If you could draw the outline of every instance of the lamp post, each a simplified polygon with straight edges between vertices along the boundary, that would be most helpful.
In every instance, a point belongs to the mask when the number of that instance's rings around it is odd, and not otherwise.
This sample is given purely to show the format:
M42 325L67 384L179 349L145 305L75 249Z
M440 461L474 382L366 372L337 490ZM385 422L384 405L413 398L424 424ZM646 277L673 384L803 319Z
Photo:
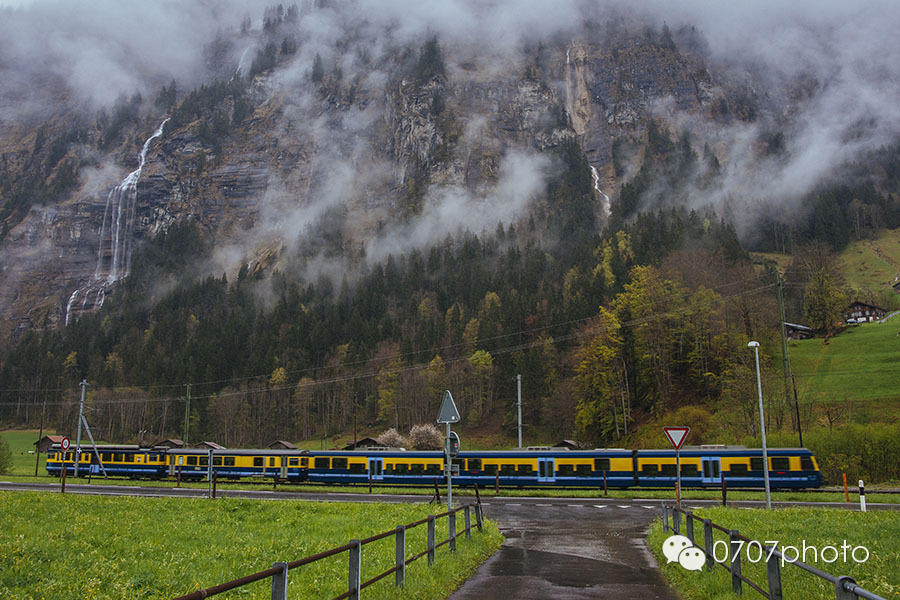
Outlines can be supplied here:
M749 341L748 346L754 349L756 365L756 372L759 404L761 435L763 459L763 466L764 482L766 498L766 508L771 510L771 501L769 477L769 468L767 450L764 413L759 360L759 356L758 351L759 343L755 341Z

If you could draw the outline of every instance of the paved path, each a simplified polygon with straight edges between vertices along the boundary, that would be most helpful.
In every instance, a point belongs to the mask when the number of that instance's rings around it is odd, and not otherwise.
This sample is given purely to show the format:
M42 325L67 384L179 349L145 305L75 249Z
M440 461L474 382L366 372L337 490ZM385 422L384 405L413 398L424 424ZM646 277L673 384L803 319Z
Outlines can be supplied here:
M629 598L677 600L678 596L669 589L643 541L646 528L659 511L658 504L562 502L543 502L532 500L525 503L488 501L484 507L485 515L498 524L506 540L500 550L478 569L475 575L451 596L451 600L490 600L505 598L521 600L576 600L602 598Z

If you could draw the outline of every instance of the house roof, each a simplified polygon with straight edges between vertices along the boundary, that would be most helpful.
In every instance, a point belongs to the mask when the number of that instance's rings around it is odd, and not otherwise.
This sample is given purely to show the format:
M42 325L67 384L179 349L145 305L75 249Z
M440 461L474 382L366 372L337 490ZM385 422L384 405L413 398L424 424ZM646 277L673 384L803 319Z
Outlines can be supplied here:
M216 450L223 450L227 448L217 443L210 441L204 441L195 445L196 448L208 448Z
M48 441L54 444L61 444L62 439L66 436L58 435L48 435L43 437L34 443L35 446L43 442Z
M350 450L358 448L377 446L385 446L384 442L377 438L369 437L365 437L357 440L346 445L343 449L346 450Z
M287 449L297 449L296 445L288 441L284 440L275 440L266 447L272 449L278 448Z
M864 307L878 310L886 313L886 309L860 301L855 301L850 304L850 308L857 307Z
M803 331L814 331L810 327L798 324L784 322L785 327L792 329Z

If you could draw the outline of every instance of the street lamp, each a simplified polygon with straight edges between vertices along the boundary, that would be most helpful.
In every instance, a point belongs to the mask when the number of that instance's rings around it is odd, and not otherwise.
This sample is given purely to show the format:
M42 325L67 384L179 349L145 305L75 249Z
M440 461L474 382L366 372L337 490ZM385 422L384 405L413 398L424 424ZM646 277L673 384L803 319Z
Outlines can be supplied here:
M766 498L766 508L771 510L771 501L769 477L769 467L768 463L763 400L761 386L761 381L758 349L759 343L755 341L749 341L748 346L754 349L756 364L756 372L759 404L761 435L763 459L763 469Z

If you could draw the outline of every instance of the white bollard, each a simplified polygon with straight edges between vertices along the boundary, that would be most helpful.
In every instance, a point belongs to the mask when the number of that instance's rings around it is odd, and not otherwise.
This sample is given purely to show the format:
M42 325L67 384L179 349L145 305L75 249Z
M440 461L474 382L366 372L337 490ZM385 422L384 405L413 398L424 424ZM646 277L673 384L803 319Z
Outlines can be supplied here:
M860 508L860 512L866 512L866 501L865 497L864 484L863 480L859 480L858 484L859 484Z

